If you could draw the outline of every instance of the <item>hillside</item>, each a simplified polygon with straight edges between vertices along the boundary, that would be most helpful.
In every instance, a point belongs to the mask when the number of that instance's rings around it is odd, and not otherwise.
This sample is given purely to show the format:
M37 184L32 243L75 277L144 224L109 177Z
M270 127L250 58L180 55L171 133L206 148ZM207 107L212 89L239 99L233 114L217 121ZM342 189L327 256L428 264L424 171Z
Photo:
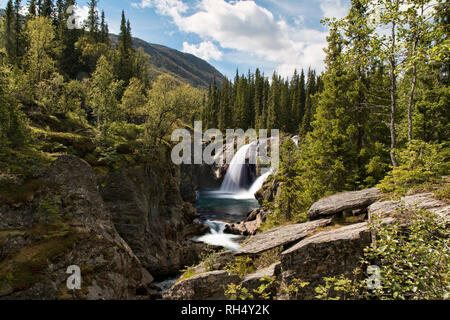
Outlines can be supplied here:
M169 73L188 82L189 83L197 87L207 87L213 80L214 76L216 76L216 81L220 87L224 77L221 73L207 62L191 54L185 53L179 51L162 45L152 44L138 38L133 38L134 46L137 48L142 48L151 57L150 64L152 68L150 73L152 78L162 73ZM117 35L109 35L113 44L117 43L118 37Z

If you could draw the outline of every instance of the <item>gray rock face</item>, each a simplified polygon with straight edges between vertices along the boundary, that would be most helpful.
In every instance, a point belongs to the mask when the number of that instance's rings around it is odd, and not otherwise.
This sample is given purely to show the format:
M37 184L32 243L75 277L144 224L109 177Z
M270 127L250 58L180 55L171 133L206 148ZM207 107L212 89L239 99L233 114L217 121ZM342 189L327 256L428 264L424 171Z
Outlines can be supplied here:
M158 276L174 274L187 265L191 265L196 262L204 245L186 239L192 236L200 234L206 230L202 224L193 222L198 216L192 204L184 202L179 191L180 173L178 167L167 165L163 168L155 168L140 166L121 169L109 174L102 183L101 194L112 216L114 224L118 232L130 246L145 268L154 275Z
M240 278L236 275L231 275L225 271L221 270L219 271L214 271L203 273L181 281L172 286L163 296L164 299L173 300L224 300L225 298L224 289L228 284L240 282Z
M8 226L0 225L0 251L8 253L0 256L0 299L131 299L135 298L137 290L146 291L154 279L142 266L127 244L119 235L113 225L111 217L97 189L94 172L87 163L74 156L60 156L41 176L41 189L32 202L14 210L15 218ZM82 288L73 294L69 293L66 284L67 277L66 270L71 264L81 267ZM0 208L0 217L11 212ZM4 274L11 274L13 281L8 278Z
M321 227L328 225L331 221L331 219L321 219L315 221L304 223L284 226L272 229L259 234L253 237L236 253L237 255L256 254L281 246L289 245L306 237L311 232Z
M345 275L349 276L354 269L360 265L359 261L365 247L369 245L371 240L368 224L364 222L328 231L324 231L303 240L291 248L283 252L281 258L282 277L285 283L289 283L294 277L310 283L311 284L302 289L299 295L299 299L313 299L315 294L313 289L322 283L323 277Z
M377 188L374 188L365 190L340 193L323 198L312 205L307 214L307 218L313 219L324 216L328 216L347 210L354 210L367 208L370 205L379 199L382 194Z
M450 205L442 201L436 199L432 193L423 193L419 194L411 195L403 197L398 201L387 201L377 202L368 207L369 219L371 219L376 215L390 216L400 209L403 204L407 209L413 209L415 208L421 210L423 209L435 214L440 217L448 221L450 218Z

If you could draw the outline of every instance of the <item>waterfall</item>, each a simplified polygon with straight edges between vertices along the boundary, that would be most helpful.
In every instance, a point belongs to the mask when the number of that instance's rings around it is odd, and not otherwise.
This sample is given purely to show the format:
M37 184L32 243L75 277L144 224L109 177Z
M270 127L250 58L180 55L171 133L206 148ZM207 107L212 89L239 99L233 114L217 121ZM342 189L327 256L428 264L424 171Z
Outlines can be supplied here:
M236 193L246 188L248 183L248 176L247 172L246 159L247 153L251 147L256 145L256 141L255 141L240 148L233 158L228 169L220 190L221 192Z
M252 196L253 195L262 188L263 185L266 180L272 173L273 172L269 171L259 177L253 184L249 190L249 192Z

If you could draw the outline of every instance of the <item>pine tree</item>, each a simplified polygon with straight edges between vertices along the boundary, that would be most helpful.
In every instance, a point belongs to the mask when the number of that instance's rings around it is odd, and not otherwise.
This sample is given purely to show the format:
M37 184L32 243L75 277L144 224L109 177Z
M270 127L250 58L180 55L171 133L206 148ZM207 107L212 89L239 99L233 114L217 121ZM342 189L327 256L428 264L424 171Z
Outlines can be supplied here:
M109 44L109 30L108 25L105 20L105 14L103 10L101 14L100 34L100 41L104 43Z
M91 0L88 4L89 10L87 21L87 29L88 27L90 37L96 41L98 41L99 35L99 21L97 5L98 4L98 0Z
M129 21L126 20L124 11L122 11L122 16L121 20L120 33L118 39L119 66L119 78L127 85L131 76L132 65L131 61L132 51L132 46L131 29Z
M16 59L15 55L16 53L15 46L14 23L15 19L13 3L12 0L9 0L6 7L5 14L5 46L8 57L8 59L10 63L14 63L15 59Z
M37 9L35 0L30 0L28 8L28 15L31 17L36 16L37 12Z
M51 0L44 0L40 9L40 15L44 17L52 17L53 13L53 1Z

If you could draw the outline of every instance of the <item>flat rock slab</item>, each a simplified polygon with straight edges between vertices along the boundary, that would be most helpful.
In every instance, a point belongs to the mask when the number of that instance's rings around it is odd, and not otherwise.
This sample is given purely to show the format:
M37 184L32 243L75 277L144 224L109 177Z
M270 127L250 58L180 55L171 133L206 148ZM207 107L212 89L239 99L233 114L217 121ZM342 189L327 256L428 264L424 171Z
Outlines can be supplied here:
M283 226L272 229L256 235L249 240L235 255L258 254L271 249L286 245L291 244L304 238L311 232L321 227L323 227L331 223L332 219L322 219L305 223Z
M225 299L224 288L227 285L233 283L239 283L241 279L236 275L231 275L226 271L220 270L200 274L181 281L172 286L163 296L164 299L171 300L221 300Z
M450 215L450 205L447 203L436 199L432 193L423 193L419 194L411 195L403 197L398 201L389 201L375 202L368 208L369 216L370 221L374 215L378 215L389 216L397 212L402 208L402 203L406 209L413 209L426 210L437 215L438 216L449 221Z
M347 210L353 210L366 208L378 200L382 194L377 188L368 189L359 191L345 192L325 197L314 203L308 211L307 217L311 219L324 216L328 216Z

